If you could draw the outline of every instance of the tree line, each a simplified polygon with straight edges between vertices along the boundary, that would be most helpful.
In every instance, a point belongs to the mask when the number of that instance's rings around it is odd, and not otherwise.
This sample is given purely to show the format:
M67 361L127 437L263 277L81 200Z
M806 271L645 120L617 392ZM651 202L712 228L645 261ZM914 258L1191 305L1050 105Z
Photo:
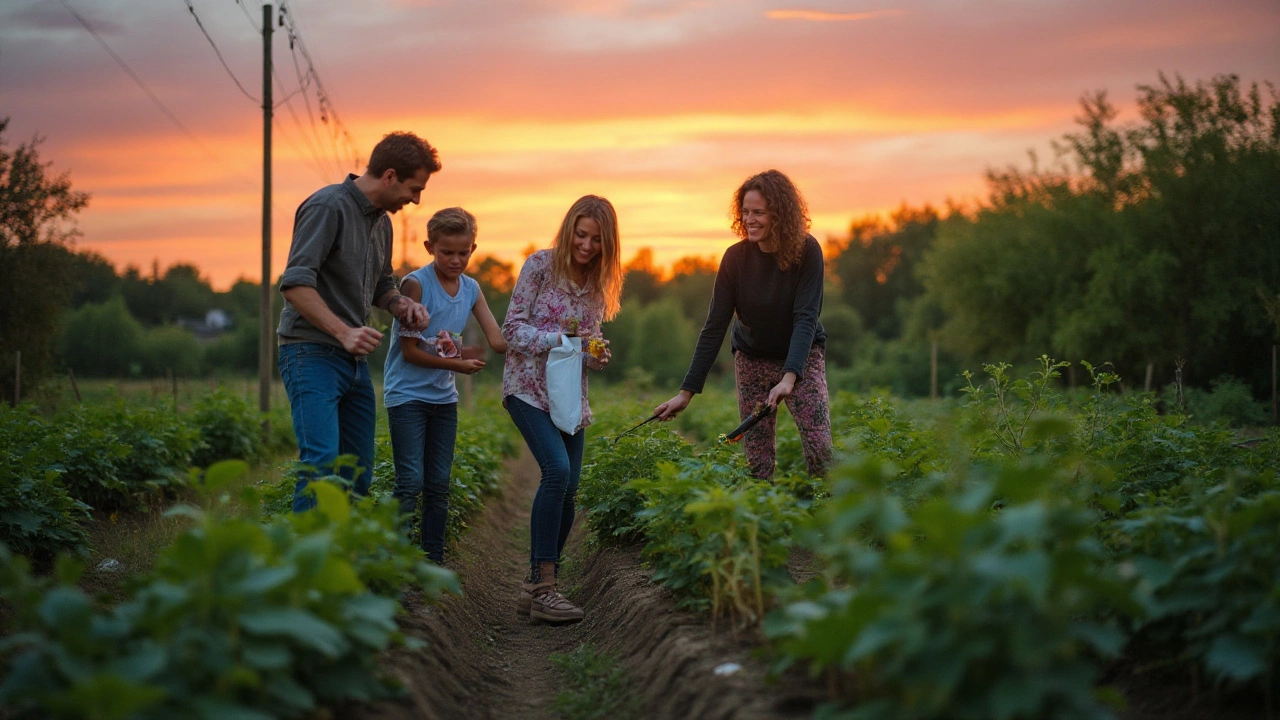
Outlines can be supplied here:
M822 320L829 334L827 353L832 385L860 391L882 386L903 395L928 395L934 349L942 392L958 389L961 369L992 361L1028 361L1041 355L1111 363L1127 387L1161 386L1178 380L1205 388L1222 376L1240 378L1258 398L1271 390L1271 348L1280 338L1280 103L1272 85L1245 85L1232 74L1194 83L1161 75L1156 83L1138 86L1138 119L1123 125L1105 91L1083 96L1077 130L1055 141L1050 163L988 170L986 197L939 207L903 205L887 218L857 218L844 235L825 238L827 285ZM38 138L7 153L0 127L0 377L13 377L13 350L22 350L26 384L64 368L116 376L256 370L258 284L242 279L225 292L215 292L192 265L117 272L103 257L74 250L73 218L89 199L38 159ZM715 282L715 258L688 256L665 273L642 248L628 264L622 311L604 330L613 347L607 378L670 387L682 379ZM472 269L500 319L519 267L488 257L474 259ZM232 320L229 332L203 344L177 323L217 307ZM732 373L726 350L718 370Z

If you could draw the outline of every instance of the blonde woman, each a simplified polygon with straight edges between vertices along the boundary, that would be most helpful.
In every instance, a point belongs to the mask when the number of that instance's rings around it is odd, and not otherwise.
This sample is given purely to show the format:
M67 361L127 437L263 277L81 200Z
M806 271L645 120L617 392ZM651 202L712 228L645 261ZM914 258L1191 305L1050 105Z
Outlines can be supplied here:
M502 330L508 346L503 375L504 405L540 466L541 479L531 512L530 573L518 596L517 611L548 623L568 623L582 620L584 611L557 592L555 571L575 516L575 499L581 471L586 426L591 423L586 372L581 379L581 422L572 434L559 430L551 419L546 380L546 363L550 349L560 344L562 335L599 339L601 323L614 318L619 308L623 277L617 216L609 200L590 194L577 200L566 213L552 248L536 252L525 261L513 293ZM610 358L606 347L597 354L583 353L586 368L601 370Z

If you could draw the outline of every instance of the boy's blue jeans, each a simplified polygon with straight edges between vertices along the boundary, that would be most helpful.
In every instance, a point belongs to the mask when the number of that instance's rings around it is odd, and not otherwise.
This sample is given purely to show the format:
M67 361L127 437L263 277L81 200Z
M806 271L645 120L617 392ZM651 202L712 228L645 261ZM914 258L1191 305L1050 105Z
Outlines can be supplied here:
M278 365L290 403L294 430L298 443L301 468L295 487L293 510L300 513L315 506L314 497L304 491L312 479L333 470L334 461L341 455L355 455L359 466L353 474L352 468L341 468L338 475L351 482L352 492L358 496L366 495L372 478L376 418L376 401L366 359L356 358L342 349L321 343L291 343L279 346Z
M562 432L553 424L550 414L512 396L507 396L504 405L541 468L541 479L531 512L531 567L543 562L559 562L560 556L573 524L575 515L575 501L581 473L584 445L585 429L572 435Z
M452 465L458 424L457 403L431 404L419 400L387 408L395 470L394 497L400 502L401 516L411 518L416 508L419 494L423 501L420 535L420 543L428 558L437 563L443 563Z

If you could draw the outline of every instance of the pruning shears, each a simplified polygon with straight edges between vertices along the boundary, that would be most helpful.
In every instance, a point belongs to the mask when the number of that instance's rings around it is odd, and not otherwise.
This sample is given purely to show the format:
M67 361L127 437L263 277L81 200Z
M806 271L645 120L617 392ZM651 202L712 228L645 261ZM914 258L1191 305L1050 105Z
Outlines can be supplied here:
M737 427L723 437L723 442L730 444L740 441L745 434L763 419L768 416L773 412L773 407L767 404L762 403Z
M625 430L614 437L611 444L616 444L618 440L624 436L629 434L652 421L659 419L659 415L656 413L643 421Z

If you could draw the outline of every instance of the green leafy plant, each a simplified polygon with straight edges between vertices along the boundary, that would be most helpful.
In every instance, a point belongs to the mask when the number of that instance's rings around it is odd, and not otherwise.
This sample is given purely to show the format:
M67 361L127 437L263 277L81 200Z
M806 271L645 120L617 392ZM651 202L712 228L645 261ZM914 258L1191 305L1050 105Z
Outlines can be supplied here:
M1100 659L1117 656L1126 637L1113 619L1117 608L1133 611L1131 580L1126 579L1092 535L1098 516L1072 499L1065 472L1039 458L992 466L976 465L936 487L928 500L907 508L890 490L897 471L876 461L845 464L836 471L834 496L815 517L806 538L825 563L822 583L814 583L809 598L793 602L771 616L764 627L789 661L806 660L815 672L830 672L846 703L857 699L856 706L826 716L848 718L1096 718L1110 715L1094 688Z
M1194 482L1184 502L1176 506L1159 505L1143 508L1115 522L1113 528L1123 541L1125 558L1138 570L1146 602L1142 618L1141 635L1182 650L1180 659L1192 661L1220 682L1254 685L1269 694L1276 686L1280 652L1280 587L1273 566L1280 549L1280 484L1273 468L1259 473L1243 470L1230 472L1222 483L1209 486Z
M1042 355L1037 360L1041 369L1032 372L1028 378L1014 378L1008 373L1012 366L1007 363L991 363L983 366L988 378L985 382L975 385L973 375L968 369L962 373L967 385L960 390L968 397L969 405L976 413L981 423L1003 451L1016 457L1024 454L1035 435L1028 435L1037 416L1056 409L1061 404L1061 397L1055 390L1052 383L1060 377L1060 370L1071 365Z
M657 478L661 463L672 462L692 456L692 446L667 428L657 428L640 435L628 435L614 440L608 437L598 438L592 446L588 460L584 464L577 497L579 505L587 512L589 524L598 540L627 542L642 539L643 529L639 516L643 508L643 498L630 481Z
M262 419L243 397L222 388L197 400L189 417L199 433L200 443L193 455L191 462L196 466L204 467L221 460L239 459L251 462L258 460L263 455L264 447Z
M133 596L110 610L99 610L74 584L79 568L62 562L56 579L33 580L23 559L0 548L0 591L13 608L15 632L0 650L11 671L0 686L0 703L18 712L53 717L137 718L300 717L314 712L319 705L386 696L393 686L378 673L377 654L391 644L405 642L395 623L398 594L407 583L420 586L429 598L458 587L452 572L430 565L397 529L394 507L367 499L353 507L342 490L330 483L316 482L317 508L309 513L283 516L265 524L228 512L225 502L209 512L185 505L171 511L191 518L194 526L161 554L151 575L139 580ZM200 486L216 498L246 466L239 462L214 465L200 478Z

